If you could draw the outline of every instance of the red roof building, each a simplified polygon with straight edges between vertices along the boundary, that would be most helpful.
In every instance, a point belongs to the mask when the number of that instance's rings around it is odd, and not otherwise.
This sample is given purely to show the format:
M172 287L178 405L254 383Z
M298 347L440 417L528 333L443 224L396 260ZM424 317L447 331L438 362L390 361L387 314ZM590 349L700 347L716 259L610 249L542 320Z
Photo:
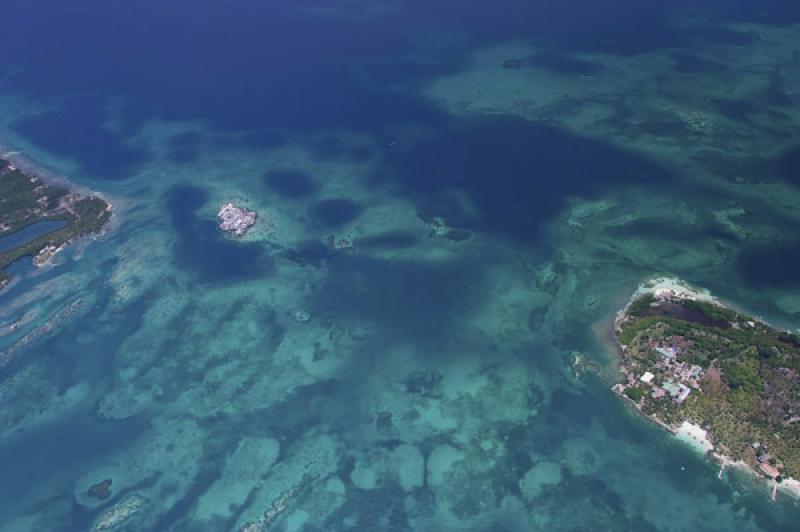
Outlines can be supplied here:
M767 476L774 479L780 475L780 472L776 468L772 466L768 463L764 462L764 463L759 464L761 471Z

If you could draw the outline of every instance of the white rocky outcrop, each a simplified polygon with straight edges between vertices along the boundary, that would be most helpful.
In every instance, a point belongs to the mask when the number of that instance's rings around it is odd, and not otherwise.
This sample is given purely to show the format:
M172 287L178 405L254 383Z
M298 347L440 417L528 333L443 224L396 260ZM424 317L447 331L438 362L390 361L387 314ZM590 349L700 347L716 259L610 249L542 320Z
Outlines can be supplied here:
M243 236L251 226L255 224L257 217L257 212L242 207L238 207L231 203L226 203L221 208L218 215L220 221L219 226L221 230L237 236Z

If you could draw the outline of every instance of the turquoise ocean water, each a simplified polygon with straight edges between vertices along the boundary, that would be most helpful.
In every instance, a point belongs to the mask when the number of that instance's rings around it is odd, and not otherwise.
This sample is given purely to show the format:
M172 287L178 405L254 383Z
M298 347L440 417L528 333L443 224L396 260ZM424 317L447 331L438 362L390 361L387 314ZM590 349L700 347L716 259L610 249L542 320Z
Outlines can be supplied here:
M154 530L419 531L797 531L800 506L784 494L772 503L766 485L730 471L720 481L715 464L633 414L611 392L616 357L608 335L613 316L641 281L655 274L676 275L783 327L800 325L800 6L790 1L464 1L178 0L104 1L5 0L0 25L0 143L16 164L104 195L115 207L106 233L74 244L40 270L25 260L12 266L17 278L0 300L0 531ZM239 242L223 237L216 227L217 210L228 200L259 212L259 223ZM570 363L577 353L594 368L577 377Z

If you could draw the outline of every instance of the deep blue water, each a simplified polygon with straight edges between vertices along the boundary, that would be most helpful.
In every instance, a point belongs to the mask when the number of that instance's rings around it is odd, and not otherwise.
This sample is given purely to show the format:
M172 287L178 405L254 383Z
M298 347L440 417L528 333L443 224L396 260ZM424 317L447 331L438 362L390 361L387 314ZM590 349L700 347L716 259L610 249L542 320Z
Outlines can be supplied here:
M257 247L231 242L222 236L213 221L197 219L194 212L207 203L208 199L203 190L189 186L177 186L169 191L165 200L166 209L171 213L172 225L179 238L175 246L175 252L181 267L195 272L201 279L221 281L257 276L263 276L269 274L269 262Z
M746 43L748 34L708 23L682 28L670 21L669 15L684 5L700 9L709 22L754 21L784 25L800 20L800 6L789 0L776 0L764 6L749 0L688 2L663 1L645 4L629 0L550 2L511 0L490 5L473 2L407 2L388 4L392 15L360 20L346 3L337 9L343 16L327 18L296 16L296 2L238 0L222 6L212 1L146 1L133 4L87 0L66 4L52 0L7 1L0 27L0 43L6 52L7 87L35 98L55 97L63 101L57 110L19 121L17 131L51 151L77 158L87 172L108 179L125 179L149 154L126 144L124 138L151 117L209 120L216 129L252 130L251 141L271 145L281 140L262 133L270 129L301 130L340 126L379 135L398 123L422 123L448 128L450 119L424 100L412 94L383 90L384 83L401 80L412 85L432 74L440 75L463 67L469 47L518 38L563 52L587 51L632 54L699 41L710 43ZM402 54L411 50L415 33L449 32L463 34L462 41L437 47L424 63L413 63ZM125 97L119 131L108 131L100 99L107 94ZM180 156L189 157L193 138L179 140ZM316 7L325 3L303 2L300 7Z
M35 500L54 530L83 530L94 517L72 500L73 481L87 470L126 455L183 390L208 385L204 377L226 361L249 360L257 369L234 396L243 398L255 378L286 370L268 359L293 325L272 297L236 291L237 283L274 283L279 294L286 265L325 274L309 293L299 289L297 298L316 323L369 322L376 332L369 340L354 339L351 355L332 376L291 387L282 401L237 416L227 412L198 417L201 428L222 434L203 443L201 472L186 491L169 483L158 496L180 495L150 523L157 530L202 530L189 516L198 497L222 475L221 465L242 434L280 438L283 460L314 430L331 431L352 449L371 437L375 422L369 382L395 370L381 367L386 346L410 345L429 394L467 354L452 331L467 324L492 295L494 257L475 255L424 260L398 255L428 242L417 231L392 230L358 239L363 254L332 253L319 237L274 247L224 238L207 215L213 196L192 173L160 177L138 173L159 164L159 155L143 140L152 121L202 123L204 131L171 135L158 141L168 161L189 167L211 152L246 148L254 152L301 146L319 163L359 164L376 157L375 171L360 180L363 191L390 190L423 217L440 216L463 235L484 234L513 242L520 253L501 258L516 268L529 256L554 258L560 276L559 241L547 231L573 198L599 198L609 189L647 190L652 196L675 194L696 202L700 220L719 192L638 151L601 138L506 114L456 115L421 93L433 79L470 70L473 52L514 40L539 48L521 67L587 83L610 67L579 55L598 52L616 58L661 53L675 75L725 75L727 67L701 55L711 47L748 47L762 38L734 23L783 28L800 22L800 5L796 1L706 0L586 0L416 1L375 3L311 1L109 0L5 0L0 18L1 94L24 98L31 106L10 124L10 133L44 153L75 163L75 180L167 213L154 221L171 239L153 269L175 267L169 283L155 284L140 301L118 307L106 276L122 258L107 259L116 239L91 245L84 261L68 266L79 272L97 270L81 288L94 296L86 316L15 362L13 372L44 359L51 368L42 386L63 391L76 382L90 382L93 390L81 411L0 441L0 471L6 471L0 495L0 518ZM485 484L464 482L460 513L475 515L487 491L520 496L520 477L538 458L554 456L571 440L584 437L608 460L598 474L565 472L562 482L534 501L564 519L563 530L582 530L579 515L600 515L596 530L658 530L668 516L650 516L653 507L628 505L647 482L641 472L652 467L656 492L680 505L693 495L715 506L707 522L691 521L694 530L725 530L738 511L757 530L795 530L797 507L773 505L746 483L718 483L711 467L626 412L601 382L575 388L564 381L563 352L597 346L590 327L606 309L603 301L565 316L533 309L529 335L513 351L490 339L487 372L512 363L541 372L554 390L534 423L497 423L486 436L511 443ZM716 226L690 226L649 220L608 230L619 240L640 238L672 243L677 249L659 267L750 298L747 303L791 321L793 315L770 300L771 294L798 289L800 254L784 241L740 239ZM355 195L321 193L325 175L288 165L254 170L249 190L256 196L290 202L298 219L324 238L361 220L373 205ZM351 518L360 530L409 530L415 515L433 513L437 495L426 486L408 496L391 484L358 490L347 480L348 497L323 525L305 529L338 530ZM101 419L97 412L106 389L139 379L145 396L163 384L151 375L160 371L175 377L142 413L120 422ZM800 181L800 146L779 155L740 154L744 162L719 161L720 182L742 168L771 169L764 181L796 187ZM156 332L169 338L154 357L145 339L124 344L141 326L151 300L178 286L190 302ZM648 262L608 249L594 257L600 268L619 273L609 285L633 287L650 272ZM756 198L747 204L749 220L795 234L795 221ZM734 121L747 122L762 103L716 99L712 108ZM687 250L711 241L722 251L700 267L683 265ZM487 512L481 530L539 529ZM191 368L192 359L219 347L214 342L239 335L243 343ZM791 107L793 87L777 80L764 99ZM446 432L414 441L426 453L457 440ZM218 314L220 331L192 328L204 317ZM395 449L403 442L393 433L368 449ZM356 459L347 455L337 467L342 479L351 476ZM424 131L422 142L403 142L403 127ZM119 242L137 238L138 226L121 225ZM114 354L125 351L142 353L143 367ZM215 529L232 528L244 509L238 508ZM27 278L7 296L20 297L32 286ZM543 402L545 393L531 383L528 395ZM470 410L478 419L493 407L478 404ZM316 343L314 357L337 356ZM255 329L269 341L247 343ZM231 308L218 291L234 293ZM52 505L36 500L37 491L45 493ZM559 287L542 289L558 298Z

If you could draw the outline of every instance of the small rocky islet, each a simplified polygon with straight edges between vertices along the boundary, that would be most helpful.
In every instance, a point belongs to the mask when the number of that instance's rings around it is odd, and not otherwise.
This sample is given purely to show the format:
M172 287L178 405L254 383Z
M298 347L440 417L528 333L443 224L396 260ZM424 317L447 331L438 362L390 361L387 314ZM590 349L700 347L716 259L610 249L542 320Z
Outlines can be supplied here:
M256 212L245 208L236 206L232 203L225 203L221 208L218 214L220 230L233 236L240 237L244 235L256 222L258 216Z
M706 292L693 289L673 279L659 279L641 286L629 303L617 316L614 329L620 349L622 382L614 385L613 390L628 400L641 413L677 435L690 427L696 439L708 438L707 447L719 461L738 464L797 493L800 486L794 479L800 475L800 337L789 331L780 331L760 320L725 306Z
M52 231L0 252L0 290L12 279L7 270L8 266L23 257L33 257L34 264L38 266L44 265L56 253L72 240L99 232L111 218L111 204L99 196L82 194L57 185L47 183L37 176L19 169L6 159L0 159L0 239L12 235L39 222L60 221L65 224Z

